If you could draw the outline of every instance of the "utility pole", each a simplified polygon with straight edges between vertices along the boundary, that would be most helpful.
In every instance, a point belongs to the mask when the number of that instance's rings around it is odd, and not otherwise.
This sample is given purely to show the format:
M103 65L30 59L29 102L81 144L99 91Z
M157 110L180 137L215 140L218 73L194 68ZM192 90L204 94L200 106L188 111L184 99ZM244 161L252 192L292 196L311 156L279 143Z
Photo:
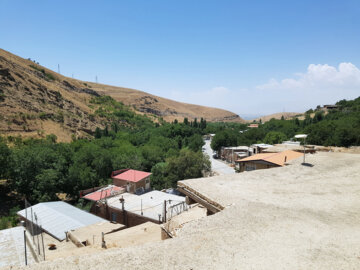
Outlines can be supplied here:
M43 258L45 262L45 251L44 244L43 233L42 226L40 226L41 234L42 244L43 254Z
M141 201L141 215L143 215L142 204L142 198Z
M95 78L96 83L98 83L98 79L97 74Z
M37 242L38 246L37 244L38 251L39 256L41 253L40 249L39 236L39 230L38 219L36 213L34 213L36 225Z
M58 63L58 73L61 74L60 71L60 65Z
M166 217L167 213L165 212L167 212L166 207L166 200L164 200L164 209L163 218L163 222L166 223Z
M25 261L25 265L27 265L27 254L26 239L26 223L23 221L21 221L22 226L23 224L24 229L23 234L24 232L24 251Z
M126 227L127 226L126 223L125 211L124 202L125 201L123 197L123 196L119 199L122 206L123 221L123 223Z
M306 134L299 134L294 136L296 137L294 138L300 139L304 139L303 142L304 149L303 164L305 164L305 157L306 151L305 149L306 139L308 135Z

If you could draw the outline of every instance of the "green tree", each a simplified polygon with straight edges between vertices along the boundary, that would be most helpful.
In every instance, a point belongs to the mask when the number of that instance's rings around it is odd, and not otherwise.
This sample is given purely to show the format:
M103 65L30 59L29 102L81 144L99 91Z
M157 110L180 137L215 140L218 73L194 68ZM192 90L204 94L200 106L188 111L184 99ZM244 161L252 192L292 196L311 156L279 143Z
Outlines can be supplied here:
M211 144L211 148L216 151L218 151L222 148L221 147L233 146L237 146L237 138L238 134L233 130L224 130L217 133L212 140Z
M179 180L202 177L202 171L208 171L211 169L211 165L210 161L208 157L202 154L202 152L194 152L190 150L186 149L182 149L178 157L173 157L166 159L168 164L166 168L166 173L170 182L172 187L176 187L178 179Z
M188 145L189 149L190 149L195 152L201 150L202 146L205 144L203 139L202 136L198 134L194 134L193 136L189 137L188 141Z
M102 134L101 129L98 127L96 127L94 136L96 137L94 138L101 138Z
M185 125L189 125L189 122L187 117L185 117L183 122Z
M10 149L8 147L5 142L2 141L0 137L0 180L1 178L5 178L8 176L9 164L9 160L11 153Z
M171 182L168 181L167 174L167 163L164 162L160 162L153 166L151 170L152 175L151 176L151 185L153 189L161 190L162 189L171 187Z
M273 131L267 133L264 139L264 142L268 144L276 144L280 143L285 140L287 139L285 134L281 132Z

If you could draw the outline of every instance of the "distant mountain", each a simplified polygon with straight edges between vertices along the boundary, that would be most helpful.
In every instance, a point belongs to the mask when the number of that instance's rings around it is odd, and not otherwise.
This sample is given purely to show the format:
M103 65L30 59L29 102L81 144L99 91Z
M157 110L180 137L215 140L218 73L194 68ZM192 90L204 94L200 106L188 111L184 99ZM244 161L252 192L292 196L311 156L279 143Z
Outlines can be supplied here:
M225 121L244 122L244 120L234 113L225 110L183 103L159 97L140 91L132 89L92 83L65 77L40 65L29 59L22 58L0 49L0 134L8 136L21 134L22 136L41 137L52 133L56 135L60 141L70 141L72 136L81 137L90 136L97 127L104 128L104 120L94 116L95 106L89 102L92 98L103 95L108 95L130 107L138 114L146 114L162 118L168 122L177 119L181 121L186 117L190 120L201 117L209 121Z
M261 120L263 123L268 121L272 119L272 118L277 119L281 119L283 116L285 120L290 119L296 117L302 117L303 115L303 113L289 112L283 112L281 113L276 113L264 116L259 117L255 119L252 119L251 122L255 120L257 122L259 122L261 118Z
M132 106L136 110L143 113L156 115L161 117L166 121L172 121L176 119L182 122L185 117L190 120L203 118L210 122L246 122L238 115L226 110L215 108L179 102L157 96L141 91L133 89L86 82L94 90L101 94L112 96L115 100L123 102L126 105Z

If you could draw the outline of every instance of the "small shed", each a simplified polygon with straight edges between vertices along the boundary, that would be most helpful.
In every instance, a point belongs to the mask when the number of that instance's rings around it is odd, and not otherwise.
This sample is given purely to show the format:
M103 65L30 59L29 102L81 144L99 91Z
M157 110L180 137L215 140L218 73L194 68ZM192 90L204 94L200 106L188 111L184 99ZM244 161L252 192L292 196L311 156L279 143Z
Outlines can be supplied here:
M104 219L82 210L69 204L62 201L57 201L55 202L49 202L39 203L35 205L22 210L17 213L21 219L25 220L27 223L32 224L37 227L41 226L42 230L49 234L55 238L60 241L64 240L66 236L65 232L93 224L106 221Z

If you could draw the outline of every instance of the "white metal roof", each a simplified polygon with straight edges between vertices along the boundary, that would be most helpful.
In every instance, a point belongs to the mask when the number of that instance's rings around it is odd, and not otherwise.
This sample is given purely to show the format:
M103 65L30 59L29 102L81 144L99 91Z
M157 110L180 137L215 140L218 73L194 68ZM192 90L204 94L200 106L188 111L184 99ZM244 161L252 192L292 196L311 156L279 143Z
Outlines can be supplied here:
M142 210L144 216L155 220L159 220L159 214L163 217L163 210L164 200L168 201L167 204L167 209L172 206L185 201L185 197L179 196L155 190L141 195L136 195L128 193L124 193L111 198L107 200L108 204L113 207L121 209L122 207L119 200L122 196L125 200L124 204L125 210L140 215Z
M229 150L245 150L247 151L251 149L250 147L246 146L237 146L235 147L224 147L224 149Z
M269 144L259 143L261 144L254 144L251 146L256 146L262 148L268 148L274 146Z
M101 222L106 220L82 210L67 203L60 201L55 202L48 202L40 203L28 208L27 209L27 219L31 222L31 207L33 212L35 213L38 219L38 224L42 226L45 231L57 239L61 241L65 239L65 232L96 223ZM21 210L17 214L25 218L26 218L26 214L25 209ZM34 223L36 219L33 217Z

